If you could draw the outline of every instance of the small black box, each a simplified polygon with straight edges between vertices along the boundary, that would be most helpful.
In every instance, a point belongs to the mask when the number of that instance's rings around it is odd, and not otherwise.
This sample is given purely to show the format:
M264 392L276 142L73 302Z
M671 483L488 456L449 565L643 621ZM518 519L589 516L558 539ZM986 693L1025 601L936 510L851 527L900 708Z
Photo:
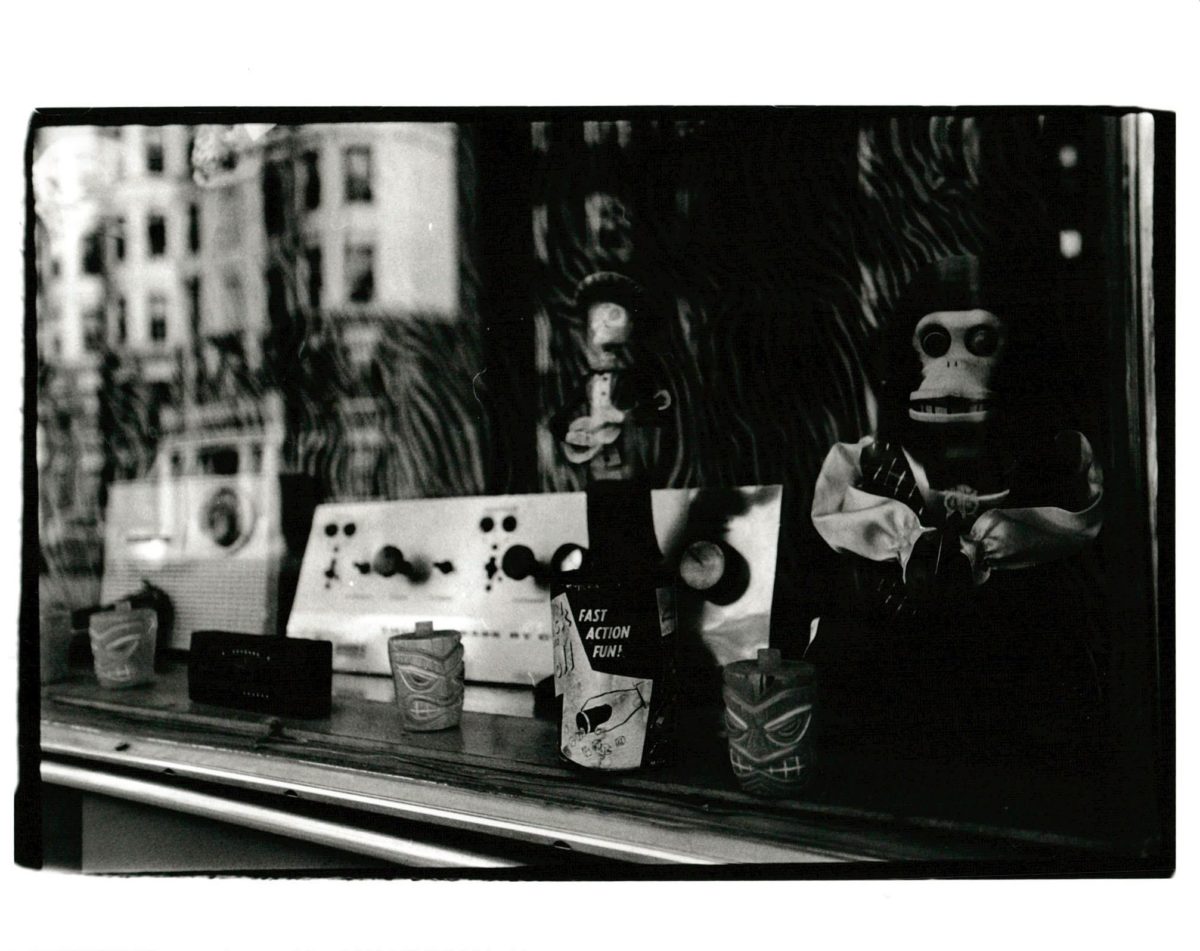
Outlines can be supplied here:
M189 697L192 701L287 716L316 718L329 716L331 709L332 681L332 643L328 641L295 639L206 630L192 633L188 671Z

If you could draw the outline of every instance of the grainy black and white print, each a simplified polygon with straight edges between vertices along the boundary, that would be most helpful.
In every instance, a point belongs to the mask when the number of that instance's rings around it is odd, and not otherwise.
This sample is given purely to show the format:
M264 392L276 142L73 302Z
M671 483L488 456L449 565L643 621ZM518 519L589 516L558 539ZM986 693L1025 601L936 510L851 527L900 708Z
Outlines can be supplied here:
M1132 110L998 108L474 110L399 114L311 113L46 113L31 130L38 591L42 616L61 616L128 595L144 580L118 567L179 540L139 535L137 484L168 493L195 473L238 477L238 491L200 499L155 497L225 552L245 546L230 572L211 554L188 554L160 579L182 625L284 631L313 504L580 492L592 477L563 448L591 444L585 416L564 416L594 368L580 286L597 274L637 291L633 352L657 414L622 450L652 489L783 486L769 646L818 670L822 749L855 757L905 757L969 768L1007 757L1027 768L1070 770L1129 805L1063 819L1063 837L1107 837L1120 854L1161 854L1165 804L1157 792L1172 734L1169 633L1158 625L1173 586L1171 554L1173 411L1163 397L1173 350L1173 116ZM256 557L247 524L268 509L280 510L278 552ZM635 421L646 405L635 381L607 410Z

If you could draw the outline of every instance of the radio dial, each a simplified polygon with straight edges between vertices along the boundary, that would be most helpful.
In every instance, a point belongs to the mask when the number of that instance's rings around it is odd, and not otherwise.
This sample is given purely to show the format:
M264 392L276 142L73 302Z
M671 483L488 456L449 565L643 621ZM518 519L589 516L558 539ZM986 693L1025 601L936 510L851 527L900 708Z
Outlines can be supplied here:
M372 562L372 566L376 574L385 577L390 577L396 574L409 575L412 569L410 565L406 562L400 549L391 545L384 545L376 554Z
M240 500L234 491L226 488L218 491L210 498L204 518L205 531L216 545L222 548L231 548L243 537L243 531Z

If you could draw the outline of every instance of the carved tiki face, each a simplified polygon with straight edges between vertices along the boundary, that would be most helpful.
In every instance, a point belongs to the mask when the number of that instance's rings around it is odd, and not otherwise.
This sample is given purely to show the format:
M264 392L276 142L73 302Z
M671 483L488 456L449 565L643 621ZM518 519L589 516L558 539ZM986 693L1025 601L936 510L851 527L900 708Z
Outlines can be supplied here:
M93 654L96 677L103 687L120 688L138 685L152 680L157 627L157 615L151 608L133 610L105 611L93 615L89 622L89 635Z
M747 660L726 667L724 692L725 723L728 734L730 763L737 778L746 791L762 796L786 796L796 791L808 781L814 761L811 728L815 703L815 689L806 665L793 665L804 670L798 674L790 665L773 673L763 671Z
M389 640L389 651L397 702L405 729L417 731L430 731L452 728L460 723L464 691L464 672L463 649L459 632L435 632L427 635L394 637Z

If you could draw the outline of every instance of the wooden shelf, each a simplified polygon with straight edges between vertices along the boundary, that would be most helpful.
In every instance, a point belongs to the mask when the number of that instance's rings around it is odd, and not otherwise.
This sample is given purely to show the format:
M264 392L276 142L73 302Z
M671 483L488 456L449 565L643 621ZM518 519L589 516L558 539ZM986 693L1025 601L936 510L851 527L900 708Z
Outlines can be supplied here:
M45 762L173 784L228 790L230 796L258 796L279 809L320 806L427 827L451 835L466 833L513 843L514 849L553 848L596 858L636 862L697 863L964 862L1044 863L1047 869L1118 861L1130 848L1113 836L1112 811L1087 777L993 767L889 761L876 755L831 752L821 757L821 777L801 799L774 801L758 800L740 792L728 767L716 709L684 711L677 766L610 776L577 769L557 757L557 719L480 712L484 709L525 708L471 688L460 729L428 734L405 733L391 704L363 698L379 690L335 691L333 714L324 720L294 720L194 704L187 698L186 669L177 664L149 687L109 692L85 674L43 689L41 743Z

